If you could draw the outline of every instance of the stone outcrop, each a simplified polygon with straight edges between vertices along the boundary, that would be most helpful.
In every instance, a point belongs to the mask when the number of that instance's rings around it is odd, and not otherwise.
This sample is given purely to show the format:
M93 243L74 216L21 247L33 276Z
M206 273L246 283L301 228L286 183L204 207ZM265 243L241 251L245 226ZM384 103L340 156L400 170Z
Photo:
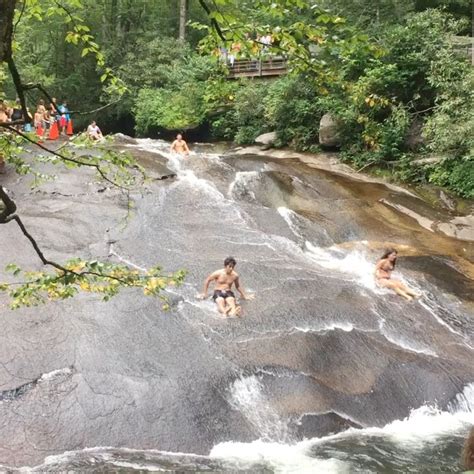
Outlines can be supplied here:
M275 141L277 137L275 132L268 132L270 133L265 133L261 135L260 135L255 139L255 143L268 146L272 145Z
M116 133L114 136L114 143L119 144L137 144L137 140L134 138L124 134L120 133Z
M324 114L320 120L319 131L319 142L322 146L331 147L339 147L341 143L340 132L340 126L336 119L332 115L328 114Z

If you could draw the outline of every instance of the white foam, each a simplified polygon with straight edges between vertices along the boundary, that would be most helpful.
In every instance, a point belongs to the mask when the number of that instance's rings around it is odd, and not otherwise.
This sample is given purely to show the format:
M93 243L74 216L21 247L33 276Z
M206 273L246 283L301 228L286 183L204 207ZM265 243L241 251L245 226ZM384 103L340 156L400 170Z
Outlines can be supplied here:
M250 196L254 201L256 198L255 193L249 189L250 185L261 180L261 173L257 171L243 171L241 172L237 172L235 178L229 186L227 193L228 197L239 198L246 196Z
M462 335L457 331L455 330L440 317L438 315L436 311L439 306L436 302L431 300L426 294L424 298L419 300L420 305L428 311L440 324L448 329L452 333L459 335Z
M324 460L313 457L309 453L312 443L311 441L305 441L292 445L276 443L270 443L259 440L249 443L227 442L216 445L211 451L209 457L227 464L229 469L252 469L259 465L269 468L276 473L323 473L327 474L352 472L349 464L343 462L335 459Z
M73 372L71 368L68 367L59 369L46 373L42 374L42 375L39 380L41 382L46 381L50 381L56 378L66 376L70 376Z
M294 221L296 217L296 213L292 210L288 208L284 207L279 207L278 206L277 211L283 218L288 225L290 229L293 233L298 239L298 240L303 241L305 240L303 236L300 232L297 226L298 225L295 225Z
M205 193L214 200L219 201L219 205L225 204L229 205L230 203L225 197L217 188L214 184L207 180L197 177L192 170L187 169L185 170L181 170L178 174L179 179L175 184L175 186L182 186L183 184L189 187L194 190L198 190Z
M377 293L385 293L376 286L374 278L374 262L368 259L364 252L356 250L351 251L347 253L334 246L326 248L316 247L311 242L305 241L306 254L310 260L314 261L318 265L324 268L341 272L350 277L351 279L356 281L361 285Z
M282 420L266 398L263 392L263 387L256 376L253 375L249 377L243 377L235 380L230 389L230 404L241 412L253 426L257 431L261 439L268 441L281 441L288 442L290 439L286 421Z
M312 327L304 327L306 328L296 326L294 329L297 331L306 333L313 332L321 332L328 331L341 330L346 332L350 332L354 330L354 326L350 323L346 322L335 322L318 328Z
M176 457L179 463L179 456L192 457L191 462L208 459L219 461L228 469L257 469L263 467L277 473L316 473L339 474L353 472L353 467L348 463L334 459L321 459L314 456L318 445L323 445L329 441L343 440L346 446L352 442L375 444L374 437L379 437L399 445L401 451L420 451L427 445L436 444L438 438L446 436L464 435L468 427L474 423L474 382L466 386L449 407L448 411L441 411L435 407L423 406L412 411L406 419L393 421L381 428L372 427L361 429L351 428L341 433L324 437L311 439L296 443L271 442L260 439L249 443L229 442L220 443L213 447L208 457L194 454L153 450L141 450L126 448L103 447L87 448L46 457L42 466L20 468L19 472L30 472L34 470L50 470L54 468L67 468L69 464L77 459L77 455L86 454L91 455L89 462L93 463L95 458L110 461L117 466L155 470L160 469L150 462L150 455L165 455ZM254 407L265 401L258 378L253 376L240 379L233 386L233 391L239 400L250 400L234 407ZM127 453L145 455L148 462L137 464L127 461L126 457ZM124 459L111 458L111 453L121 453Z
M390 342L408 351L428 355L434 357L439 357L429 346L421 345L419 342L409 341L399 336L391 334L385 329L385 320L381 319L379 325L380 333Z
M472 383L467 385L461 393L457 395L454 401L448 406L448 410L452 413L474 413L474 383Z
M275 472L345 472L350 469L348 465L335 460L322 460L312 457L308 454L312 446L321 445L329 441L354 439L359 442L364 442L364 438L380 437L400 445L400 449L415 451L423 449L426 444L433 444L440 437L464 434L467 428L474 423L474 383L466 386L463 391L450 406L446 412L432 406L422 406L411 411L408 417L402 420L396 420L380 428L372 427L362 429L352 428L337 434L319 438L315 438L294 444L286 444L266 442L262 439L249 443L236 443L232 442L217 444L210 453L211 458L231 461L235 467L244 469L260 463L273 468Z
M446 435L452 435L456 433L461 432L470 424L474 424L474 413L470 412L458 411L452 413L448 411L441 411L435 407L423 406L422 407L412 410L409 416L403 420L396 420L382 428L369 428L362 431L368 434L388 435L394 442L404 444L405 448L418 449L440 437Z

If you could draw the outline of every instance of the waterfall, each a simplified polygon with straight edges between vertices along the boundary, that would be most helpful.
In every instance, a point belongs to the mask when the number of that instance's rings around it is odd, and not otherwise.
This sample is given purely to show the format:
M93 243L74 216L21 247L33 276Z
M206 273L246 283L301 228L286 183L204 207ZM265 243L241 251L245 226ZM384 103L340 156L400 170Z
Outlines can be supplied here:
M263 441L276 441L285 443L290 442L291 438L287 424L272 407L269 401L265 396L263 392L263 386L255 375L248 377L241 377L234 382L230 389L230 402L233 407L241 412L249 422L255 429Z

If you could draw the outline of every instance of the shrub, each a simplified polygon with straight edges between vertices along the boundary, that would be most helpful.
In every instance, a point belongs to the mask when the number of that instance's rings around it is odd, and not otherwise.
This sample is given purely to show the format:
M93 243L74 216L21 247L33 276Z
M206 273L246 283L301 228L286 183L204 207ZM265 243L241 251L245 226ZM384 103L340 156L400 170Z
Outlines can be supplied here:
M289 145L298 150L307 150L318 141L319 122L322 114L315 83L312 79L300 75L285 77L274 82L270 87L267 95L264 100L265 111L264 115L268 128L277 132L277 145L282 146Z

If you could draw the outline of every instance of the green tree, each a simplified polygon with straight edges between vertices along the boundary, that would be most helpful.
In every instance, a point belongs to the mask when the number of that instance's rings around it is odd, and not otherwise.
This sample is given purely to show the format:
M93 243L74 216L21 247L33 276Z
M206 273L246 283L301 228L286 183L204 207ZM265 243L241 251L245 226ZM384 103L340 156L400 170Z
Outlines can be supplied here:
M10 294L12 308L24 305L35 305L49 299L65 299L73 296L80 290L98 293L106 300L115 295L124 287L140 287L145 294L158 295L163 298L162 291L168 284L181 284L185 273L181 271L174 274L164 274L159 266L143 271L138 271L125 265L74 258L64 263L55 262L44 255L40 245L27 229L17 211L17 206L9 192L0 184L0 225L16 223L21 233L29 240L41 262L53 271L24 271L14 264L7 266L12 275L8 282L0 283L0 291ZM102 153L78 154L73 146L58 152L36 143L35 139L19 131L10 122L1 122L0 127L10 132L0 134L0 142L2 158L13 165L19 174L36 173L35 167L24 160L23 155L28 144L41 148L46 154L36 158L54 164L62 164L71 168L90 167L96 170L100 178L128 194L131 188L141 180L144 172L127 156L107 151ZM76 12L72 12L72 8L81 9L79 0L70 0L61 4L47 1L31 0L18 13L17 23L23 17L27 19L36 18L40 20L55 15L63 19L65 38L70 44L82 44L82 56L93 55L99 68L103 69L101 79L118 93L123 92L123 85L105 64L105 58L90 32ZM14 31L15 0L1 0L0 6L5 13L0 24L0 37L3 41L0 51L0 61L8 65L14 87L21 103L24 119L18 122L24 123L30 120L26 111L26 93L37 88L47 94L42 85L25 83L18 71L12 50Z

